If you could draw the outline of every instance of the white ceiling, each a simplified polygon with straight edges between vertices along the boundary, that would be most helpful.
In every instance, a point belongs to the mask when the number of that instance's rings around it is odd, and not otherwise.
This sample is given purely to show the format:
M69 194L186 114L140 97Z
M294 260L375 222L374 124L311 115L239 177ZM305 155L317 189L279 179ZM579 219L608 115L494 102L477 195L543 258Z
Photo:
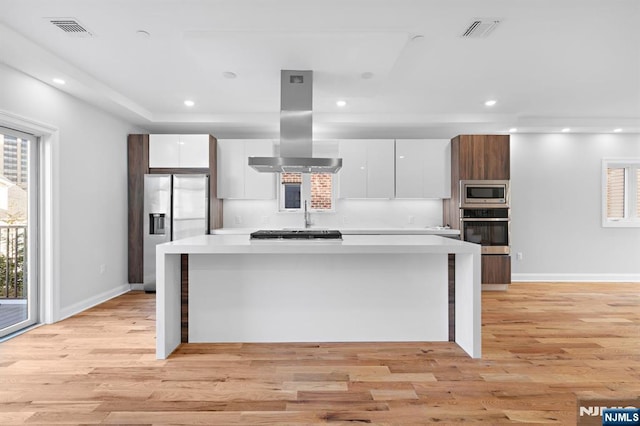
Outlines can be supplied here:
M314 137L451 137L461 133L506 132L514 126L521 132L557 132L566 126L578 132L640 131L640 0L129 0L0 0L0 61L50 84L55 76L68 81L61 89L124 117L152 132L209 132L219 137L277 137L279 125L279 73L281 69L310 69L314 71ZM501 23L487 38L465 39L460 36L472 20L479 18L499 18ZM92 33L93 37L71 37L44 18L75 18ZM488 98L498 100L493 108L483 105ZM223 77L226 70L238 74L234 80ZM195 107L184 107L184 99L194 100ZM348 102L342 109L334 103L340 98ZM370 80L360 77L366 72L374 73ZM150 33L149 37L138 36L139 29Z

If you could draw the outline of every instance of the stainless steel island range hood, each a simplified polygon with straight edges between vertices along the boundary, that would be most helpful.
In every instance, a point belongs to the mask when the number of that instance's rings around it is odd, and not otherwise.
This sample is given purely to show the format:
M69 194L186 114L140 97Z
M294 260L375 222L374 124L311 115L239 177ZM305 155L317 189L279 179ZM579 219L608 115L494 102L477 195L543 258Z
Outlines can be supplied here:
M280 127L280 157L248 157L248 165L259 172L322 173L336 173L342 166L342 158L313 158L312 153L312 93L313 71L303 71L281 70L281 104Z

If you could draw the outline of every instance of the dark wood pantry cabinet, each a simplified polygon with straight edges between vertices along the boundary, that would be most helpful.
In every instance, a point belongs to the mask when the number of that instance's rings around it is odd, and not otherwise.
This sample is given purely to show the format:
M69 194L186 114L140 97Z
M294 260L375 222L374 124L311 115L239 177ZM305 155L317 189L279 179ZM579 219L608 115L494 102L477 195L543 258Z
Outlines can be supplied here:
M444 201L443 210L444 224L461 231L460 212L460 180L510 180L510 135L458 135L451 140L451 198ZM483 254L482 259L482 284L509 284L511 280L511 255Z
M456 165L457 176L451 176L455 178L457 183L461 180L510 180L510 139L509 135L459 135L452 139L452 166Z

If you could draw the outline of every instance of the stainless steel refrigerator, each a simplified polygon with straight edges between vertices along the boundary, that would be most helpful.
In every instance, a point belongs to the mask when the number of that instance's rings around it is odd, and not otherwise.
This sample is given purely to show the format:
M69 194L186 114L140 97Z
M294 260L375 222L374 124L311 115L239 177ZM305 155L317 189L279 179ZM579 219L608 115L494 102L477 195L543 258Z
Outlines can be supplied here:
M144 210L143 273L143 285L146 292L155 292L156 245L162 243L189 237L206 234L209 230L209 175L199 174L169 175L161 174L146 174L144 178Z

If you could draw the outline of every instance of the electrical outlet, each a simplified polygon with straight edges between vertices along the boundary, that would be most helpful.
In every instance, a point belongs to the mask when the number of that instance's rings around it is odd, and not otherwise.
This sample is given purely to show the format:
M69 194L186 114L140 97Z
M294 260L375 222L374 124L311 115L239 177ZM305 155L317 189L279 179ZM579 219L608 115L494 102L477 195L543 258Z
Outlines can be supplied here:
M523 253L521 252L517 252L516 255L517 260L519 261L523 260Z
M410 224L414 224L415 222L415 216L411 215L409 215L408 218L408 223Z
M106 264L100 264L99 267L99 272L100 274L104 274L106 270Z
M268 224L269 222L269 217L267 216L262 216L261 218L262 224Z
M236 215L234 219L235 220L235 224L237 225L242 224L242 216L238 215Z
M349 217L345 216L343 218L343 224L346 225L350 223Z

